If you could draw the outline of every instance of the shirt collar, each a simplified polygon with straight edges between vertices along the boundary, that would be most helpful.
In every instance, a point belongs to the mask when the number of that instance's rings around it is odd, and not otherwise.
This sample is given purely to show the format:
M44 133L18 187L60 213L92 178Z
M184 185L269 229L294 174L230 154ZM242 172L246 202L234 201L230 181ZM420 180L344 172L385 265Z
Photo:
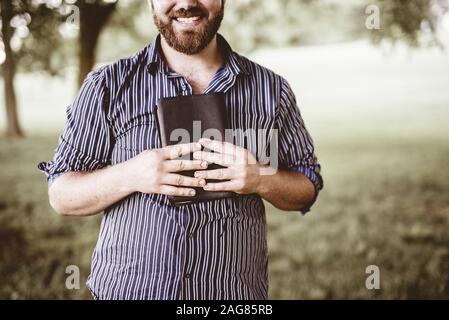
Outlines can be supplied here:
M242 58L238 54L234 52L229 44L226 40L221 34L217 34L217 39L219 48L222 52L225 60L225 67L235 76L240 74L249 75L248 69L246 67ZM168 75L169 70L164 62L161 55L161 34L158 34L154 40L147 48L147 68L150 73L154 75L158 71Z

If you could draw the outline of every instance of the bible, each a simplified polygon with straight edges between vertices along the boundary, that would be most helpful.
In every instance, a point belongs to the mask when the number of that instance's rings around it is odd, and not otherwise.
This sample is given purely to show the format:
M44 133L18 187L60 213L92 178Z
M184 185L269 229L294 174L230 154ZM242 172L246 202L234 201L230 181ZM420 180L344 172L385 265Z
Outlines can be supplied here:
M157 122L161 144L163 147L171 145L198 142L200 138L207 138L215 140L225 141L225 130L228 129L228 121L226 115L226 107L224 93L211 93L209 94L169 97L159 99L157 105ZM200 187L195 187L196 195L192 197L169 196L169 201L171 205L177 206L206 201L215 200L236 196L235 192L207 191ZM212 170L222 168L222 166L215 164L210 164L206 170ZM187 176L194 177L194 171L184 171L179 174ZM193 160L193 153L183 158L187 160ZM222 182L227 180L207 180L207 182Z

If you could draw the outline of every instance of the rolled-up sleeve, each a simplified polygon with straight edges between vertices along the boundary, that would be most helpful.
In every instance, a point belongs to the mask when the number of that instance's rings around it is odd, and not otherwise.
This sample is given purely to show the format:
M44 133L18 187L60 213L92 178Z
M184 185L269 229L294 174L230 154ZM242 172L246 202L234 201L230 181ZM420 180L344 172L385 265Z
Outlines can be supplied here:
M91 171L100 169L110 164L111 152L114 143L114 139L108 119L109 97L109 93L106 83L103 69L99 69L90 73L86 78L78 94L74 101L67 109L67 121L64 129L62 133L59 137L59 142L52 161L38 163L38 169L46 174L49 185L50 187L56 178L69 171Z
M304 214L307 213L315 202L320 191L323 187L323 180L321 174L321 167L315 154L314 145L312 138L306 128L298 107L295 95L287 81L283 78L279 107L276 114L276 128L278 129L279 143L279 168L297 171L305 175L315 186L315 197L311 204L306 207L299 210Z

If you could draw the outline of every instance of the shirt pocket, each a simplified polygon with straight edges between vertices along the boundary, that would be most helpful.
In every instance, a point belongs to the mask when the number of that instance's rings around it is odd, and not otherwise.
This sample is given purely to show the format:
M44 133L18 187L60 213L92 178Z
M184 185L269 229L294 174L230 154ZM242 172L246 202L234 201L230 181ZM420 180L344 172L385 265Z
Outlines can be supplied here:
M157 121L155 113L146 113L128 120L123 126L123 130L116 138L116 142L113 154L113 162L118 163L128 160L133 157L146 150L152 150L150 149L160 148L160 138L157 125Z

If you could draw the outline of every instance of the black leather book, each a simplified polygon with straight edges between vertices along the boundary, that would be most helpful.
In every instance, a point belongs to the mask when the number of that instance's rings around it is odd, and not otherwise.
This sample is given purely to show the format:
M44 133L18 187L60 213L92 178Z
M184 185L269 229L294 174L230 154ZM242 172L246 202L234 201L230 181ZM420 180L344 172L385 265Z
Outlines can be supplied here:
M158 127L162 146L166 146L194 142L198 142L200 138L207 138L224 141L225 139L225 131L228 127L226 112L225 98L223 93L214 93L210 94L170 97L158 99L157 110ZM205 191L203 188L197 187L195 197L187 197L169 196L169 200L172 205L177 206L205 201L215 200L235 196L235 192L227 192ZM223 167L216 164L209 164L207 170L212 170ZM185 171L180 174L193 177L195 171ZM193 160L193 155L191 154L183 158ZM209 180L206 182L222 182L224 181Z

